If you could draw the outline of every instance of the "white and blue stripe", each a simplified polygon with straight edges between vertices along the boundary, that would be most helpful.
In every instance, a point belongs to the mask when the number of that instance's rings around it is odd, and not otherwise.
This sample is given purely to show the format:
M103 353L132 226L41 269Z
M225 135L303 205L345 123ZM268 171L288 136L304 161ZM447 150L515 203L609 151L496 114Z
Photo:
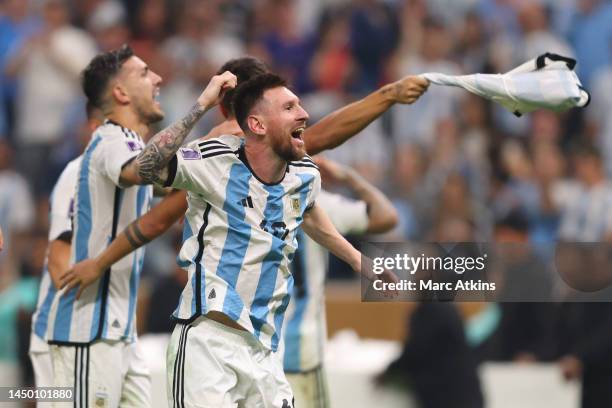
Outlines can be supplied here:
M293 284L293 279L289 270L289 262L296 248L296 234L306 209L314 200L320 187L319 171L309 158L290 166L282 181L275 184L262 183L252 171L242 152L240 138L226 136L194 147L208 150L208 155L202 152L199 161L177 155L176 170L172 182L173 187L188 190L189 208L186 215L187 220L183 235L184 241L177 262L189 272L189 282L183 291L174 317L184 324L211 311L221 311L249 331L265 346L273 350L277 349L285 310L288 305ZM209 150L214 146L221 153L212 155Z
M76 193L75 216L71 262L75 263L96 256L105 249L119 232L148 210L152 194L152 186L119 187L119 177L122 166L144 147L144 143L133 131L106 121L95 133L83 156L83 160L79 169ZM133 341L134 335L137 290L143 262L143 249L130 254L113 265L99 280L86 288L79 299L75 299L77 289L57 292L52 302L47 337L49 342L60 344L86 344L98 339Z

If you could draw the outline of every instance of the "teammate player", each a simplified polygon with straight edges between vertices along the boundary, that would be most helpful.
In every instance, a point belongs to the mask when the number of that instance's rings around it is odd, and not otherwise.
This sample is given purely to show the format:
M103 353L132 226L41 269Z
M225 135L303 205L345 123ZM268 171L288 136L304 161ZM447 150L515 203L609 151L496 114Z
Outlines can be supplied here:
M295 282L286 316L286 323L284 331L284 350L283 363L285 373L294 393L296 406L303 408L323 408L329 406L326 376L323 368L324 346L326 339L326 322L324 298L328 255L325 249L301 232L298 235L298 247L291 268ZM323 178L347 186L357 195L358 199L354 200L322 190L316 205L323 208L338 231L344 235L351 234L376 233L386 232L396 225L398 216L393 204L375 187L353 170L320 157L316 161L320 168Z
M135 56L129 47L97 55L83 73L83 87L88 100L102 110L107 120L95 132L84 154L78 173L73 240L70 261L74 263L100 253L119 231L147 210L152 192L150 186L131 187L136 184L150 184L156 179L150 176L157 173L176 152L193 126L207 110L216 104L222 89L235 86L236 78L230 73L215 76L186 116L154 136L146 146L143 139L148 133L150 125L163 118L163 111L156 100L161 80L142 60ZM109 268L101 279L84 290L80 298L76 300L76 290L63 290L55 295L50 310L47 337L51 347L55 386L74 386L75 406L146 407L150 405L150 382L147 369L135 346L135 304L143 251L137 251Z
M78 169L82 159L81 155L66 165L52 191L50 199L49 230L49 241L47 254L40 284L36 311L32 318L32 326L30 340L29 354L34 371L36 387L49 387L53 385L53 373L49 347L45 339L49 309L58 286L60 277L69 268L70 246L72 238L72 220L74 205L74 194L76 189ZM99 109L88 103L86 108L87 116L87 128L91 133L103 122L102 113ZM38 407L51 406L51 403L37 403Z

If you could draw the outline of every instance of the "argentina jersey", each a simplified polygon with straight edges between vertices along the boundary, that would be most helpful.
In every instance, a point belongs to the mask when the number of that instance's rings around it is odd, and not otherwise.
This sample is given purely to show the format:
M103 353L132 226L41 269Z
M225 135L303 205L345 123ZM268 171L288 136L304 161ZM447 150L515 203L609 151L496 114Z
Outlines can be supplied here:
M72 230L72 219L74 207L74 195L76 187L78 170L83 157L79 156L68 164L63 171L60 176L52 191L50 199L49 228L48 241L51 242L59 238L66 233L71 234ZM48 344L44 341L46 333L50 306L56 292L56 289L51 280L47 267L47 258L45 262L39 289L37 305L35 312L32 318L32 332L30 344L30 351L35 352L42 352L48 350Z
M70 263L73 264L98 255L104 250L119 232L148 210L152 194L152 186L136 186L122 188L119 180L122 167L141 152L145 144L135 132L108 121L96 129L89 144L82 156L82 161L78 171L75 199L75 211ZM132 341L134 336L136 297L143 260L144 248L140 248L118 261L98 280L85 289L77 301L76 296L77 288L56 292L50 309L47 336L48 343L65 344L83 344L99 339Z
M310 238L300 229L298 233L298 247L291 265L291 269L294 279L294 284L290 303L286 312L286 322L283 332L284 345L283 350L283 368L286 373L300 373L315 369L323 364L324 350L324 345L327 335L324 297L329 255L328 251ZM354 200L322 190L317 198L317 205L329 216L330 220L341 234L362 234L366 231L369 221L366 202L359 200Z
M184 229L183 244L178 259L179 264L187 271L189 280L181 295L174 317L182 322L189 322L211 311L222 312L254 335L264 346L273 350L277 349L284 315L293 283L289 263L297 246L296 235L305 211L312 206L320 188L320 175L316 166L309 157L290 163L281 182L274 184L265 184L251 170L245 156L242 139L234 136L223 136L219 138L192 144L187 148L180 149L170 166L170 178L167 185L188 191L188 207Z

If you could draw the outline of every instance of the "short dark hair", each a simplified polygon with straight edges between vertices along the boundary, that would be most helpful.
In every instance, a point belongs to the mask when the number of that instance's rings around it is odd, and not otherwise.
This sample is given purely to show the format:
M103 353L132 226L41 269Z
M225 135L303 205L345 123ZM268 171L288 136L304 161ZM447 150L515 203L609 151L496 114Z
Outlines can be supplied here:
M286 81L278 75L271 73L267 73L255 77L241 84L236 88L232 102L234 112L238 123L242 130L246 132L249 130L246 120L254 106L261 100L265 91L269 89L287 86Z
M128 59L134 55L133 50L128 45L124 45L117 49L99 54L92 59L86 68L82 71L82 88L89 102L94 106L102 109L103 101L103 96L109 82L120 70L122 66Z
M226 71L229 71L237 77L237 83L240 84L247 81L256 76L270 72L268 66L262 61L254 57L247 56L230 60L221 67L217 73L217 75L221 74ZM230 89L225 92L220 104L225 113L231 116L234 116L232 101L234 93L234 89Z

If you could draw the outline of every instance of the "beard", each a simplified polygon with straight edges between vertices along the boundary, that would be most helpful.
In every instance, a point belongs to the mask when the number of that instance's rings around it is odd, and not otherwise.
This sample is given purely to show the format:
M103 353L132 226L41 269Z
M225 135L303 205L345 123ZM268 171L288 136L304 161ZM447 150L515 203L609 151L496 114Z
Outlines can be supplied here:
M154 106L143 107L138 105L136 108L139 116L141 118L142 122L148 124L148 125L156 123L164 119L165 115L164 112L158 109Z
M273 144L273 149L276 154L284 160L288 162L302 159L306 153L304 148L298 148L294 147L290 140L287 142L278 142Z

